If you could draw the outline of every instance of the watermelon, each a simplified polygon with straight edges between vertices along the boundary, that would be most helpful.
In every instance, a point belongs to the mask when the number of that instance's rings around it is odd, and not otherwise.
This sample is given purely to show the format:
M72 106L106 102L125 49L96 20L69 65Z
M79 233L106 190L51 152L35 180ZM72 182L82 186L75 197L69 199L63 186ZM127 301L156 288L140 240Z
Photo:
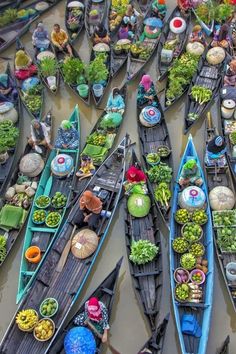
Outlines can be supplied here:
M149 197L150 196L141 194L133 193L133 194L129 196L128 201L128 205L127 203L129 213L133 216L138 218L141 217L145 217L149 212L151 206L151 202Z

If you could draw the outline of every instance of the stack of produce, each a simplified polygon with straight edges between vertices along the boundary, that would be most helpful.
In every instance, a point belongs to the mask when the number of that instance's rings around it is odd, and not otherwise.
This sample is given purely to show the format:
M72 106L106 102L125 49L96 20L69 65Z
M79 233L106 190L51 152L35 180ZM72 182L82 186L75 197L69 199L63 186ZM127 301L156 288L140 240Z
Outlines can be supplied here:
M28 90L22 91L23 95L23 97L22 97L25 104L31 113L35 116L39 116L41 111L42 105L42 94L43 86L40 84L38 84L33 87L29 88Z
M234 209L232 210L213 211L213 224L214 226L217 230L217 243L222 252L227 252L236 253L236 210Z
M111 32L116 30L120 25L125 14L127 7L130 1L128 0L112 0L111 3L111 11L109 17L109 28Z
M13 122L10 120L5 120L0 122L0 154L2 154L6 153L9 149L13 149L15 147L19 133L19 129L13 126Z

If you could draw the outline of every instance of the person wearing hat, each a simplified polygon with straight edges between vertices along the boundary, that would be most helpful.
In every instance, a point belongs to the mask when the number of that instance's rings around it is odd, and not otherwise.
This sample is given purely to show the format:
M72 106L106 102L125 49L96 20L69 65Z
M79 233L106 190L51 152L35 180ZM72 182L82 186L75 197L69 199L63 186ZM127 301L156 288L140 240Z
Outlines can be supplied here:
M139 12L134 8L132 4L128 4L130 5L127 5L127 9L125 14L123 18L123 20L124 24L129 25L133 31L137 23L137 17L140 16Z
M16 52L15 61L15 76L20 80L24 80L34 75L37 71L37 67L33 64L32 65L32 60L27 54L23 48Z
M189 186L190 185L195 185L200 187L202 185L203 181L201 177L199 168L196 161L194 159L190 159L183 165L179 180L178 182L180 186L184 188Z
M204 45L204 46L206 45L206 41L204 33L202 30L202 27L199 25L195 25L192 29L192 31L189 37L189 42L193 43L194 42L198 42Z
M38 23L36 28L33 33L32 38L32 42L34 46L35 47L40 50L42 51L48 49L50 43L48 35L48 31L45 28L42 22Z
M142 77L140 82L138 86L137 102L139 107L146 105L156 106L157 105L157 101L155 100L156 96L156 92L155 89L154 84L150 76L151 75L146 75L145 73Z
M99 24L95 29L93 39L93 43L96 44L100 43L104 43L109 45L110 42L110 38L108 34L106 29L103 24Z
M79 170L76 174L77 177L79 177L79 181L85 178L92 176L95 172L95 167L93 164L93 159L86 155L82 155L81 158L81 162Z
M28 141L29 145L33 147L35 150L36 146L44 146L49 149L53 148L52 147L50 143L50 135L48 134L49 130L49 129L45 123L41 122L36 119L33 119L31 123L31 136Z
M165 18L167 12L167 8L165 0L154 0L151 5L151 7L153 14L162 20Z
M69 40L67 33L62 29L61 28L59 24L54 24L52 33L51 34L51 40L56 49L60 51L67 51L70 57L72 57L73 56L72 49L68 42Z
M80 198L79 203L80 207L79 211L75 216L73 220L73 223L80 227L87 225L90 229L95 230L98 224L100 217L100 216L102 209L102 204L101 200L90 191L86 190L82 195Z
M126 175L126 179L129 183L133 183L146 182L147 178L147 177L143 171L137 167L136 166L132 166L127 170Z
M221 167L225 166L226 162L226 156L225 158L226 148L226 144L223 138L219 135L218 135L208 142L205 157L205 162L207 166L216 166Z
M229 34L229 27L226 23L222 25L217 24L216 26L215 24L215 28L213 36L213 40L211 44L212 47L217 47L217 46L227 49L230 45L231 40Z
M224 86L229 86L236 87L236 59L232 59L229 64L229 66L227 70L226 71L224 78Z
M18 96L18 92L16 88L14 83L9 75L5 73L1 73L3 74L0 74L0 102L5 102L7 101L14 102L17 100Z
M125 107L125 103L123 97L121 96L119 88L115 87L109 96L106 107L106 112L117 112L123 115Z
M57 136L55 144L55 148L62 149L69 149L74 150L78 149L79 143L79 134L78 132L68 120L63 120L58 130Z
M102 334L102 341L103 343L107 342L108 334L108 332L110 328L109 324L108 311L104 303L100 301L95 297L91 297L85 304L84 312L76 316L74 320L74 324L77 326L87 326L86 321L88 321L97 329L100 334Z

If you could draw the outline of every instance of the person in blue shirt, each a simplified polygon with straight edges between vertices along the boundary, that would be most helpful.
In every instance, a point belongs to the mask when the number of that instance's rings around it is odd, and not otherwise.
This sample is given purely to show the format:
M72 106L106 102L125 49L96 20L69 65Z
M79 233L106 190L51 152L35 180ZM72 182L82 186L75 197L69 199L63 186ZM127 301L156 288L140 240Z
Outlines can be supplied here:
M118 112L123 115L125 107L125 103L123 98L120 93L120 90L117 88L113 88L112 92L109 97L107 102L106 111L109 112Z
M79 145L79 134L78 132L68 120L63 120L60 127L59 127L57 136L55 144L55 148L60 149L77 149Z

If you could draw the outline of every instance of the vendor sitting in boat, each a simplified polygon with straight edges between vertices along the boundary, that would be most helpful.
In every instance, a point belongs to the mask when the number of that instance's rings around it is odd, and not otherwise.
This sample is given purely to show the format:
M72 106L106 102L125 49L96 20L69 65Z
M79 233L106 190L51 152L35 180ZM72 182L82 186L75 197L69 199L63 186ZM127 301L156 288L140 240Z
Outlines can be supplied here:
M151 7L153 14L162 20L164 19L167 12L167 8L165 0L154 0L152 3Z
M63 120L60 127L59 127L57 136L55 144L55 148L60 149L64 149L75 150L78 148L79 144L79 134L78 132L68 120Z
M206 44L206 39L203 31L201 26L199 25L195 25L193 28L191 33L189 37L189 42L193 43L194 42L198 42L204 45L204 47L207 43Z
M2 74L0 74L0 102L11 101L9 102L14 102L16 101L18 97L18 93L16 88L11 78L8 74L4 73Z
M67 33L62 29L61 28L59 24L54 24L52 33L51 34L51 40L56 49L60 51L67 51L70 57L72 57L73 56L72 49L68 42L69 40Z
M29 145L33 147L33 148L37 150L37 146L44 146L49 149L53 148L52 147L50 143L50 137L49 132L50 128L45 124L46 123L40 122L36 119L33 119L31 123L31 136L28 141Z
M126 178L127 182L131 183L135 183L146 182L147 178L147 177L143 171L142 170L135 166L132 166L127 170L126 174Z
M189 186L191 185L195 185L200 187L203 183L203 181L201 177L199 168L196 161L194 159L190 159L183 165L179 180L178 182L180 186L184 188Z
M133 31L135 27L137 22L137 18L139 15L138 11L136 10L135 9L132 4L128 4L126 12L123 18L124 25L125 24L130 26Z
M106 29L102 24L100 24L95 28L93 40L94 44L102 43L109 44L110 42L110 38Z
M236 59L234 59L230 61L229 66L224 77L224 86L230 86L235 87L236 85Z
M38 23L37 27L36 28L33 33L32 38L32 42L34 46L35 47L39 50L42 51L48 49L50 43L49 39L48 32L45 28L43 24L44 23Z
M153 106L156 106L157 104L156 99L155 101L156 96L156 92L155 89L154 84L150 76L145 74L146 75L143 75L141 80L138 86L137 102L139 107L141 107L145 105L146 104Z
M206 152L205 158L205 162L207 166L216 166L221 167L225 166L226 162L226 156L225 158L226 148L226 144L222 136L217 136L208 142Z
M214 33L213 40L211 44L212 47L216 47L218 46L226 49L227 48L229 47L231 43L230 44L229 27L226 23L222 25L223 26L217 24L215 27Z
M87 325L86 321L88 321L97 329L100 334L102 334L102 341L104 344L107 340L109 328L108 315L108 311L105 305L100 301L97 298L93 297L94 298L90 298L85 304L85 307L84 312L75 317L74 322L75 325L80 326L85 326Z
M79 170L76 174L77 177L79 177L79 181L85 178L87 178L91 176L95 173L95 165L94 167L92 158L86 155L82 155L81 158L81 162Z
M102 204L101 200L90 191L86 190L82 195L80 198L79 202L80 208L78 214L74 216L73 223L75 224L79 227L84 227L82 226L88 225L89 229L95 230L98 224L100 217L100 216L102 209Z
M123 98L120 92L119 88L115 87L112 91L108 99L106 107L106 112L117 112L123 115L125 107L125 103Z
M33 64L32 65L32 60L27 54L24 50L23 48L16 52L15 61L15 76L20 80L24 80L34 75L37 71L37 67Z

